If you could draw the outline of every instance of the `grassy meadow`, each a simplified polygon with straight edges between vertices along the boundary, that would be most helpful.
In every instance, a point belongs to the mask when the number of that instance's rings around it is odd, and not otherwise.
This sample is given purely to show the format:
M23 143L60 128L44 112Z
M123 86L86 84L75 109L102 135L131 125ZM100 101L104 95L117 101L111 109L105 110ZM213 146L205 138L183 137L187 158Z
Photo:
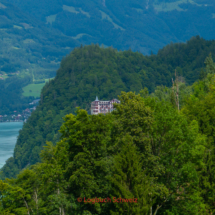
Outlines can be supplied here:
M30 84L24 87L23 89L23 93L22 95L27 97L32 96L34 96L36 98L40 97L40 94L42 89L45 84L46 83L42 83L40 84Z
M23 90L23 91L22 95L26 97L33 96L36 98L40 97L40 94L42 89L46 82L49 82L49 80L51 80L55 78L53 77L54 78L45 79L45 82L43 83L42 83L34 84L36 83L30 84L22 88Z

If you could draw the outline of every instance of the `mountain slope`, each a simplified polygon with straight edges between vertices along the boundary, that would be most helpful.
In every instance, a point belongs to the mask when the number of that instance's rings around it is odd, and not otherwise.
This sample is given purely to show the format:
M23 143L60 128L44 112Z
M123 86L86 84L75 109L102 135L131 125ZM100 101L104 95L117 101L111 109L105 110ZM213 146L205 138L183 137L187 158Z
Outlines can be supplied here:
M215 57L215 41L206 41L198 37L194 37L186 44L172 44L159 51L158 55L144 56L137 52L127 51L119 52L111 48L101 48L97 45L88 46L77 48L62 60L60 68L57 72L56 78L47 83L42 91L40 103L20 132L14 152L14 157L10 158L2 169L4 176L13 177L23 168L39 161L39 154L46 141L53 141L55 144L59 138L58 131L63 121L62 117L69 113L74 113L78 106L90 112L90 103L95 99L96 95L102 100L106 100L116 98L123 91L133 91L138 92L145 87L148 87L149 91L153 92L156 86L161 85L171 86L175 68L176 68L179 75L184 77L186 82L190 84L197 80L201 69L204 65L204 60L211 51Z
M42 22L33 18L16 7L6 2L1 1L0 6L0 30L1 34L0 39L0 44L1 48L0 53L0 65L1 67L0 74L6 74L13 73L19 71L19 76L25 76L26 73L33 72L36 79L51 77L55 76L56 72L62 57L71 51L75 47L80 43L70 37L64 35L56 29L47 28Z
M16 5L26 13L34 14L34 17L41 21L51 28L57 29L67 35L76 39L83 44L99 43L119 49L126 50L130 48L135 51L139 51L147 55L151 50L154 52L171 42L180 42L188 40L191 36L199 35L207 39L212 39L215 32L215 15L214 11L215 7L215 3L208 0L153 0L121 0L117 1L113 0L78 0L60 0L40 0L36 1L32 0L7 0Z

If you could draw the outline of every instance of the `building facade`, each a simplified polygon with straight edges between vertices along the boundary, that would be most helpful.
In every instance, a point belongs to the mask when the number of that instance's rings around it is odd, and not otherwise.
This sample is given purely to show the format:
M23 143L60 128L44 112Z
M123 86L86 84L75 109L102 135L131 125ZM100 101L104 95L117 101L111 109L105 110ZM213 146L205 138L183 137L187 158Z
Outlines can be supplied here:
M109 101L99 101L97 96L96 95L96 100L91 103L91 115L95 115L101 113L105 114L106 113L112 112L114 108L113 109L113 104L116 103L120 103L120 101L116 99L113 99Z

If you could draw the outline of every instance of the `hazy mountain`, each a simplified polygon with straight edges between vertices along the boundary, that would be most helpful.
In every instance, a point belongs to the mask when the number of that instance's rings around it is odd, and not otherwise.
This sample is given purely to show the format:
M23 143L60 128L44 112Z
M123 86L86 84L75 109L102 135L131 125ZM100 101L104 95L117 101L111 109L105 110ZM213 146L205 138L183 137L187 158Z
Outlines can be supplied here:
M57 29L84 44L98 43L124 50L129 49L140 51L146 55L152 51L157 53L158 49L171 42L176 42L185 41L196 35L200 35L206 39L212 39L215 32L215 2L207 0L119 0L118 1L112 0L54 0L7 0L16 5L26 13L30 14L44 23L51 28Z
M9 3L3 2L1 0L0 7L0 44L1 48L0 53L0 65L1 73L11 73L19 71L21 76L25 74L30 72L34 72L35 78L43 77L53 77L55 74L61 60L63 56L67 54L75 47L80 43L68 36L64 36L61 32L56 29L52 29L47 26L42 22L34 18L30 15L21 11L21 10L14 6Z

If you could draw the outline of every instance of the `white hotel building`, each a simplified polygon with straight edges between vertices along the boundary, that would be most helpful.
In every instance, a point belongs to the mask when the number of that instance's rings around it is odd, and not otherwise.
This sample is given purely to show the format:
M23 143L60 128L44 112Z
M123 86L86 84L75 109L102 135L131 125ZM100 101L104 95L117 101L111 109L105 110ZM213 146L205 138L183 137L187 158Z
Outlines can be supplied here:
M113 111L113 104L116 103L120 103L120 101L116 99L113 99L109 101L99 101L97 96L96 95L96 100L91 103L91 115L95 115L101 113L108 113Z

